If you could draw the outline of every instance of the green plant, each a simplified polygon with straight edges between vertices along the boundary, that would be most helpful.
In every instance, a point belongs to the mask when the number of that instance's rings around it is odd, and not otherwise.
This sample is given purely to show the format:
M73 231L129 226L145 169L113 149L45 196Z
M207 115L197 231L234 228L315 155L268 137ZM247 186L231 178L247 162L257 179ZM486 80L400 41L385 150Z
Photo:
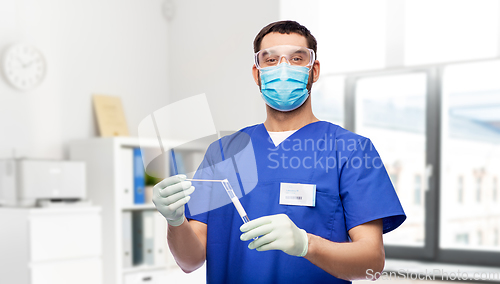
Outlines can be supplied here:
M154 177L145 173L145 185L148 186L153 186L155 185L163 179L155 177Z

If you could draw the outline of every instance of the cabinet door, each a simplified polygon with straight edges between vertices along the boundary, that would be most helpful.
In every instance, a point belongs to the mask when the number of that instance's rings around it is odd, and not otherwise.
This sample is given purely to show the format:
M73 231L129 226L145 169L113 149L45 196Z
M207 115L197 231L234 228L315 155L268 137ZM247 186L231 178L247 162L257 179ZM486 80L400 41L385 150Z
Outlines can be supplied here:
M38 216L34 216L30 218L29 226L30 232L30 245L31 261L36 262L50 260L60 260L70 258L101 256L101 222L100 215L95 213L70 213L65 214Z
M81 259L60 261L35 264L31 266L31 284L37 284L101 284L102 280L101 258L91 258L89 259Z
M127 284L155 284L166 283L167 281L167 275L166 270L154 270L150 271L140 272L128 274L127 273L124 277L124 283Z

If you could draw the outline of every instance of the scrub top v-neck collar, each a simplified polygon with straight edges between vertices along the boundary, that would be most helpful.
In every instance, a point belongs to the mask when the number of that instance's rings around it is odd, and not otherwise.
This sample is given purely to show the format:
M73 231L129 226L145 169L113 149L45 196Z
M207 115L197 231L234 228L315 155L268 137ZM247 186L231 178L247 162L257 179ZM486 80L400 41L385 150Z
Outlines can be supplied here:
M286 131L276 132L268 131L268 133L275 146L277 147L284 141L294 133L298 130L289 130L291 131Z
M312 122L306 125L305 125L298 129L293 133L282 141L277 145L275 145L269 133L269 132L263 123L260 124L261 131L265 132L265 135L263 135L267 143L271 144L273 148L277 148L280 147L281 143L287 139L289 139L294 136L298 133L304 130L314 124L321 123L322 121L320 120L318 121Z

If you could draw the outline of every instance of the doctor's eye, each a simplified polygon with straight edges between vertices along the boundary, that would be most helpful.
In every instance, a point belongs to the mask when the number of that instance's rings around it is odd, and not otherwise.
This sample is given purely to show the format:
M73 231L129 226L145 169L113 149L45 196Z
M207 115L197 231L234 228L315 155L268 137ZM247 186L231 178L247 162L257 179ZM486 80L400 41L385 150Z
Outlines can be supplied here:
M290 61L291 63L300 64L304 62L304 59L301 57L296 56L290 59Z

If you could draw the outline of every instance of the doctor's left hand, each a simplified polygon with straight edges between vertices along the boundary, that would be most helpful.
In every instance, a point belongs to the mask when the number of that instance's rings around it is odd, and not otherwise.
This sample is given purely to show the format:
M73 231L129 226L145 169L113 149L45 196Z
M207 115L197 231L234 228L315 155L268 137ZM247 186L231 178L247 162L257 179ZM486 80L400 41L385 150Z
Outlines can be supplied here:
M258 236L259 238L251 242L248 246L249 249L255 249L258 251L277 250L281 250L290 255L303 257L307 254L308 248L308 237L306 231L298 228L288 216L284 214L279 214L277 215L265 216L251 221L241 226L239 230L245 233L240 236L241 241L250 240Z

